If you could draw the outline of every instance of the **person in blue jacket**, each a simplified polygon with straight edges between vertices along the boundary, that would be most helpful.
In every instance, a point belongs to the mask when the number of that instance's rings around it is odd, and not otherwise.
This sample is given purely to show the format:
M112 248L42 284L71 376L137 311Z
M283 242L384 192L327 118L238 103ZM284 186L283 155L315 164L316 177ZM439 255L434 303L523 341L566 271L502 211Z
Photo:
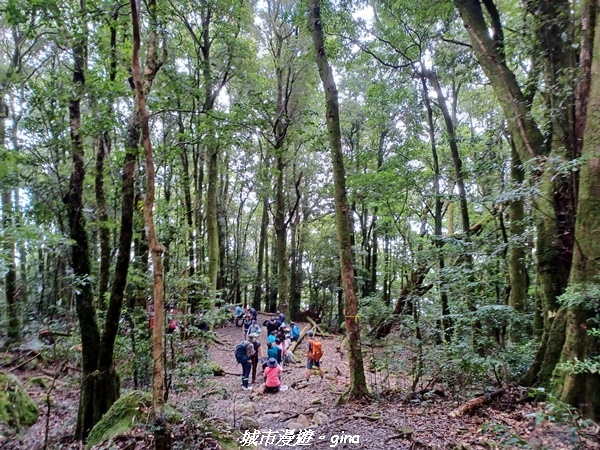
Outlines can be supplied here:
M290 322L291 332L291 341L294 342L299 340L300 335L300 331L298 327L294 322Z

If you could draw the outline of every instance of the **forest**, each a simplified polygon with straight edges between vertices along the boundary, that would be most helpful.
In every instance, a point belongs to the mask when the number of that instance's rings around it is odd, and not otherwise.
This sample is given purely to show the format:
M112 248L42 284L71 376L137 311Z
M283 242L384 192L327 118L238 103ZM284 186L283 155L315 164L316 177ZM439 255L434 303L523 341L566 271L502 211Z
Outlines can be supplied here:
M0 433L1 449L170 449L305 448L500 449L600 449L600 0L105 0L0 0ZM268 393L270 318L279 319L282 333L281 391ZM251 387L235 346L243 341L265 360L254 359ZM244 333L246 312L256 320L257 333ZM313 351L323 345L322 367ZM295 324L300 334L288 342Z

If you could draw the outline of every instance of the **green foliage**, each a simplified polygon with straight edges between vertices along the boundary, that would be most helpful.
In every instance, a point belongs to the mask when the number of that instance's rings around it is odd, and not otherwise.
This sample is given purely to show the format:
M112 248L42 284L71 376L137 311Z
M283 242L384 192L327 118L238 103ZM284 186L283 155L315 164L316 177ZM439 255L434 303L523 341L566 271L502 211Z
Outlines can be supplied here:
M479 428L479 431L483 433L492 433L494 436L494 444L498 441L498 448L510 449L515 448L531 449L532 447L508 426L504 424L492 423L487 423ZM494 448L497 446L490 443L490 447Z
M536 425L546 421L562 425L564 429L568 430L569 443L575 447L572 448L584 448L583 434L596 426L594 422L588 419L584 418L578 409L561 401L543 388L539 388L530 390L529 395L533 397L545 397L546 401L543 409L539 411L526 416L534 419Z
M596 311L600 311L600 284L592 283L588 283L584 284L571 284L563 294L558 297L558 301L563 305L569 308L576 308L580 307L587 310Z
M361 323L372 327L376 327L383 323L387 323L391 320L393 320L392 311L393 308L384 302L380 295L373 295L375 296L364 297L360 299L359 303L360 319Z
M573 360L567 361L557 365L557 370L558 370L564 373L573 374L594 373L595 374L600 373L600 356L596 355L595 355L580 361L576 356Z
M115 360L117 364L123 386L133 387L140 389L151 385L152 369L152 350L151 331L149 327L149 320L144 310L137 308L133 313L127 312L121 322L119 333L116 339L115 346Z

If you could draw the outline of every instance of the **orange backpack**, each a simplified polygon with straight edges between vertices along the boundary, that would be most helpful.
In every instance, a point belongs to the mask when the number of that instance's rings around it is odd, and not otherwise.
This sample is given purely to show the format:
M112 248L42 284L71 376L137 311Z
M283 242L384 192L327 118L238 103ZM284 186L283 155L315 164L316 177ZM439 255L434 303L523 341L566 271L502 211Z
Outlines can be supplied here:
M319 362L323 354L322 346L321 342L314 340L309 340L309 345L308 358L315 362Z

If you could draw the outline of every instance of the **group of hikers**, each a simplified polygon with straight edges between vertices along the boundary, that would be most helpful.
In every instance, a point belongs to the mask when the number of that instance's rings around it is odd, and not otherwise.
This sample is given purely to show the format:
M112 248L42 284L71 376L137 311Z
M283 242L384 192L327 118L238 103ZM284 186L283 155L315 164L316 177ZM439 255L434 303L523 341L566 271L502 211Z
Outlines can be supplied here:
M266 357L263 353L260 340L261 327L257 324L257 312L251 308L247 311L240 313L243 317L244 340L236 346L235 353L236 360L242 367L242 390L252 390L248 382L255 383L259 363L262 368L262 375L264 380L265 392L270 393L279 392L282 386L282 375L284 362L296 364L296 360L292 352L288 350L292 342L300 340L300 330L294 322L290 322L288 327L285 322L285 315L278 311L274 317L262 323L268 332ZM308 337L307 348L307 359L305 379L308 383L313 367L317 367L322 380L324 376L320 363L323 352L321 342L315 338L313 330L309 330L306 334ZM236 319L238 316L238 311L236 307Z

